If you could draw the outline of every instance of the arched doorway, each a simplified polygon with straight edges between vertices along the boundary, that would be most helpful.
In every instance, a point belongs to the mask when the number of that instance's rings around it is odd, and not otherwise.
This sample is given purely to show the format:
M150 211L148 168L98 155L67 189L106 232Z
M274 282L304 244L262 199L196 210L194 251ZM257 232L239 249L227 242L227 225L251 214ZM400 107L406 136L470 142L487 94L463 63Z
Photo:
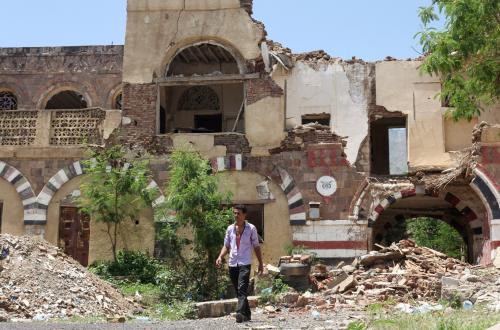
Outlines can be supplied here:
M229 132L233 131L244 132L244 82L237 78L241 72L239 63L233 53L223 46L212 42L200 42L180 49L167 66L165 73L165 81L160 88L160 105L158 117L158 130L159 134L172 133L208 133Z
M478 263L481 257L482 246L484 242L483 233L482 222L487 220L478 218L477 213L473 211L470 207L466 205L467 200L461 201L453 193L445 193L444 198L419 195L397 200L381 212L379 216L373 224L371 239L372 246L376 243L390 243L390 241L396 241L402 235L408 235L408 233L402 233L408 229L408 222L418 218L425 218L440 221L452 227L459 233L465 244L467 252L465 260L471 263ZM480 214L483 214L482 209Z

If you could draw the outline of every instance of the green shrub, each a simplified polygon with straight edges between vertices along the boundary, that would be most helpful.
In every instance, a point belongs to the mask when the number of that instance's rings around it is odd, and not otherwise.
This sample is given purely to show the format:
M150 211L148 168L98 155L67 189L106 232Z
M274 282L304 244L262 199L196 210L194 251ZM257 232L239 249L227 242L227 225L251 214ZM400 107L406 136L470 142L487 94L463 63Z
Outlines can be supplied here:
M161 264L153 258L148 255L148 254L141 251L122 251L118 252L116 261L98 262L90 266L89 270L101 277L109 280L111 277L124 277L131 281L138 281L142 283L155 283L157 275L162 268Z

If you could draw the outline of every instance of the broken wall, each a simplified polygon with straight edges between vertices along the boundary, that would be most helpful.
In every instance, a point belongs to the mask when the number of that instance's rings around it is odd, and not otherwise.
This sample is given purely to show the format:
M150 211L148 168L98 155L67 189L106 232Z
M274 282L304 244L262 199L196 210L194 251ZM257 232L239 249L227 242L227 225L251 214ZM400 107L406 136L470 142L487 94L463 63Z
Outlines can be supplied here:
M401 112L407 116L408 140L408 158L411 169L440 168L446 168L454 166L454 155L449 152L462 146L468 141L467 146L471 146L472 124L465 122L453 123L445 119L445 114L448 108L444 108L438 95L441 90L441 83L439 78L420 73L419 67L422 63L418 61L385 61L376 63L376 104L392 112ZM478 117L477 121L487 120L493 123L498 123L500 119L498 112L490 109Z
M330 115L330 123L332 131L337 135L348 137L345 151L347 158L353 165L356 161L363 141L368 135L369 102L371 97L371 86L373 82L374 68L373 64L358 62L353 63L339 62L318 62L313 64L300 61L297 61L292 69L288 72L282 69L276 71L273 77L284 89L286 84L286 128L292 128L301 123L301 116L309 114L318 114L325 113Z

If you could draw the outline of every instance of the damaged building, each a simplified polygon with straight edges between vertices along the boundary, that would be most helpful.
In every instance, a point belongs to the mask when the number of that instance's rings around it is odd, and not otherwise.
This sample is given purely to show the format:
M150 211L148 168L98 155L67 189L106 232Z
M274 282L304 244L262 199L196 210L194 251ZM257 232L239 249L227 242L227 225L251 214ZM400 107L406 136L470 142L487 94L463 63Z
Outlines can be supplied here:
M85 265L97 260L111 257L108 242L99 225L79 213L75 202L85 171L81 162L85 157L84 143L103 144L114 134L125 145L152 153L151 169L154 174L153 186L164 187L168 181L168 157L172 150L189 147L208 159L223 184L221 188L232 192L233 202L248 205L249 220L256 225L263 240L263 255L266 262L275 262L289 245L305 246L323 259L344 259L364 254L394 226L409 219L425 216L445 221L461 233L467 245L468 262L489 263L500 242L499 180L500 176L500 111L494 106L471 121L454 122L445 115L448 108L436 97L441 87L440 79L419 73L420 60L384 60L371 63L355 59L346 61L319 51L299 55L267 38L264 26L252 18L252 0L187 0L181 1L129 0L125 46L54 47L50 48L0 48L0 224L2 233L40 235L53 244L65 247L66 252ZM152 253L154 248L153 207L142 211L136 222L121 227L119 247L145 249Z

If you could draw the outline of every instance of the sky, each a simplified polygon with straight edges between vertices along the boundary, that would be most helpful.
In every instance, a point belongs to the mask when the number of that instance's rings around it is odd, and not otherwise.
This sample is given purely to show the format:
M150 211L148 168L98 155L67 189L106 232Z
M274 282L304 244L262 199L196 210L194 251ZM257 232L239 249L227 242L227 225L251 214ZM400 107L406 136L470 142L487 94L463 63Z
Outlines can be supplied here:
M378 60L390 56L400 59L419 57L419 46L413 36L422 28L418 16L418 8L429 4L432 0L310 0L306 1L292 0L254 0L254 18L264 22L269 38L280 43L296 52L302 52L323 49L333 56L348 59L354 56L369 61ZM4 32L0 36L0 47L68 46L83 45L124 44L126 17L126 0L2 0L2 24Z

